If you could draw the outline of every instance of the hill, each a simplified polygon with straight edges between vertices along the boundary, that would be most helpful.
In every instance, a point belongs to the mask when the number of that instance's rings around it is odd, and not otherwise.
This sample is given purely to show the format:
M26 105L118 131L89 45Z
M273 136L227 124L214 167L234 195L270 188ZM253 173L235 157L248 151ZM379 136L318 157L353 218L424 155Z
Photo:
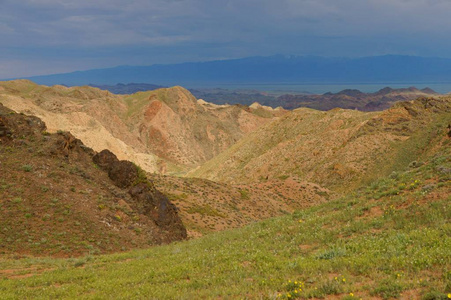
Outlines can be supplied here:
M326 112L317 111L305 108L297 109L281 118L263 126L243 138L227 150L187 175L191 177L197 177L229 183L241 183L262 182L276 178L295 176L336 191L348 191L379 176L387 175L394 170L404 167L430 150L430 142L440 130L445 130L451 117L451 97L421 98L413 101L396 103L392 108L382 112L362 112L351 110L336 109Z
M97 84L97 85L138 82L150 83L169 86L173 85L194 86L201 86L207 84L234 83L346 83L379 82L449 82L451 78L451 59L408 56L392 55L356 58L330 58L310 56L292 56L276 55L267 57L252 57L237 59L167 65L137 66L121 66L112 68L81 71L69 73L30 77L29 79L41 84L52 85L56 84L75 85Z
M108 253L174 241L186 238L186 230L177 214L176 207L148 180L143 171L129 161L119 161L114 154L107 150L96 153L68 132L48 133L45 124L38 118L15 113L0 104L0 205L1 209L0 228L0 254L25 254L61 256L69 257L89 253Z
M213 157L233 144L245 134L254 130L274 117L283 114L283 110L252 109L242 106L216 106L196 99L184 88L176 87L127 95L115 95L97 88L87 87L41 86L25 80L0 82L0 102L18 112L36 115L46 123L50 132L58 130L67 130L95 150L109 149L121 159L131 160L150 172L172 173L183 172Z
M276 115L283 114L284 110L275 110L257 105L251 107L237 106L219 106L195 99L185 90L178 87L133 95L119 96L90 87L79 87L73 88L40 86L27 81L1 82L0 101L20 112L32 113L48 121L50 125L45 132L61 132L61 130L72 130L75 135L100 152L104 147L119 152L119 159L129 159L142 164L143 168L152 173L159 171L163 173L180 170L188 156L191 164L207 150L211 156L222 150L218 145L224 148L245 133L259 126L259 122L267 122ZM214 231L238 227L258 220L291 212L297 209L325 201L329 198L328 191L315 185L294 180L283 182L284 192L273 190L272 185L279 186L277 180L263 188L255 186L233 186L201 180L184 179L157 175L148 173L153 183L177 205L179 214L188 231L189 237L198 236ZM171 157L175 158L185 160L173 161ZM154 136L147 136L150 131Z
M18 260L0 258L1 279L0 290L4 298L91 298L154 298L177 299L206 298L293 299L447 299L451 290L451 263L450 258L451 238L451 164L450 139L444 129L432 127L438 134L430 144L435 150L406 170L397 172L363 187L344 197L284 216L252 224L243 228L212 234L198 239L126 253L103 256L88 256L83 258L62 260L29 258Z

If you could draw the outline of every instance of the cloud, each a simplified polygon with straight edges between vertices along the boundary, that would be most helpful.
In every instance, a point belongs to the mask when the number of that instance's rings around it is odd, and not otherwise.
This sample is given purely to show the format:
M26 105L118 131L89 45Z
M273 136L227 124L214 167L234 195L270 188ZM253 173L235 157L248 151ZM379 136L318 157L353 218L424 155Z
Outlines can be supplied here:
M64 68L64 60L72 60L66 63L68 70L74 67L72 62L77 61L79 66L103 67L124 64L145 64L201 60L281 53L288 54L313 54L329 56L359 56L390 53L447 56L449 47L448 36L451 29L451 0L245 0L128 0L25 0L21 1L3 0L0 4L0 50L4 54L0 59L0 76L7 74L21 74L26 70L37 73L51 72ZM10 61L36 67L29 69L22 66L19 71L10 70ZM52 53L54 63L46 53ZM46 62L40 64L32 60Z

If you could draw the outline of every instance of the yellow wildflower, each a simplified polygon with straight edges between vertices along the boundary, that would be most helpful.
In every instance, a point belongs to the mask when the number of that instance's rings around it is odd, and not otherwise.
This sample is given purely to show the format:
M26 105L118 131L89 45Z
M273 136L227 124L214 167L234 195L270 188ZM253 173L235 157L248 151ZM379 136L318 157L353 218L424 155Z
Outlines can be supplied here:
M450 299L451 299L451 293L448 293L447 297Z
M349 295L352 297L355 295L351 292Z

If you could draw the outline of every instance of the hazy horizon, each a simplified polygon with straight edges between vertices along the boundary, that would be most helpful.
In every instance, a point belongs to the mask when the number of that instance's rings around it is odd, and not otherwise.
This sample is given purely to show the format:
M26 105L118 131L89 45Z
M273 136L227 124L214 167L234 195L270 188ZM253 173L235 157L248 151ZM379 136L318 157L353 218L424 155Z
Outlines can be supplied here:
M2 8L0 12L0 52L0 78L10 78L61 73L126 65L148 66L155 64L167 64L231 59L254 56L268 56L281 53L288 55L311 55L329 57L359 57L392 54L451 58L451 41L448 37L451 26L451 20L448 15L451 10L451 2L443 0L425 0L369 1L347 0L336 1L326 0L311 1L273 0L256 1L156 0L109 1L29 0L21 1L1 0Z

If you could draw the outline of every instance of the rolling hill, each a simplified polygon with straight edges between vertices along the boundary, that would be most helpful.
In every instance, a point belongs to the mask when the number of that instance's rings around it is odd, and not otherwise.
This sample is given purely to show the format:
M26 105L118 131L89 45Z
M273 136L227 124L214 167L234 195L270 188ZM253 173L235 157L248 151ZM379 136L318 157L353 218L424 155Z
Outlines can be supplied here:
M188 176L230 183L240 183L263 182L270 179L297 176L302 179L336 191L349 191L380 176L387 175L394 170L404 167L429 150L431 140L435 138L439 132L445 130L451 118L451 102L449 96L439 98L421 98L413 101L399 102L389 109L381 112L361 112L353 110L336 109L324 112L303 108L295 110L279 119L265 125L241 139L230 148L198 168L190 172Z

